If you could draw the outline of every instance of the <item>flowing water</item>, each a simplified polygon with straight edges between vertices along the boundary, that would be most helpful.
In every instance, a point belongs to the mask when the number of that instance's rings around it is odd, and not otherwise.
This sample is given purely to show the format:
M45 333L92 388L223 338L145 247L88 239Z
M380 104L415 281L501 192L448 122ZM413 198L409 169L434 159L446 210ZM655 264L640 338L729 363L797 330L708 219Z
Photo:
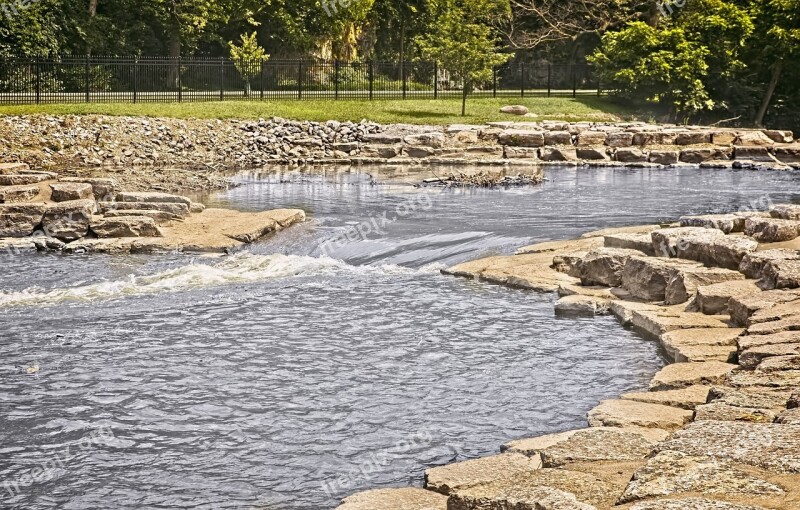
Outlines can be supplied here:
M799 199L795 174L708 170L556 169L540 187L502 190L451 190L380 183L359 172L241 174L242 186L205 199L209 204L249 210L296 206L307 210L310 220L232 257L160 256L3 256L0 277L0 509L233 508L306 509L332 508L343 496L371 487L420 485L424 468L494 453L507 440L585 426L585 413L602 399L643 387L664 362L655 344L617 326L612 318L555 318L553 297L440 275L441 267L487 255L505 254L534 241L568 238L596 228L672 220L681 214L731 210Z

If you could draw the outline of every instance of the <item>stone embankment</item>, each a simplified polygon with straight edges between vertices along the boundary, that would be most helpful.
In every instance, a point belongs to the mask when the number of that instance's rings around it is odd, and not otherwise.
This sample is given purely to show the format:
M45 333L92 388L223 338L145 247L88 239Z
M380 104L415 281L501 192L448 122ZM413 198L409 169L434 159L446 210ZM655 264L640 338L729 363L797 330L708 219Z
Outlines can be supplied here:
M557 314L613 314L623 324L659 341L673 362L655 375L647 388L604 401L588 412L588 428L508 442L497 455L429 469L425 474L425 488L383 489L359 493L345 499L339 510L483 510L487 509L558 510L626 509L631 510L795 510L800 509L800 215L800 205L777 205L770 211L687 217L672 225L649 225L592 232L574 240L542 243L520 249L515 256L499 256L461 264L442 272L499 284L558 293Z
M155 192L121 192L114 179L66 177L60 179L56 173L30 170L25 163L0 164L0 254L34 253L38 251L61 251L69 253L101 252L106 253L147 253L171 251L228 252L305 219L304 211L287 209L253 213L245 213L222 209L208 209L184 196Z
M642 167L687 166L800 168L800 145L791 132L648 124L640 122L615 123L601 122L530 122L504 121L478 125L423 126L413 125L381 125L364 120L358 123L331 121L321 123L273 118L259 121L159 119L138 117L33 115L0 117L0 161L26 163L35 168L54 169L71 176L74 168L95 168L116 173L116 179L128 189L153 189L157 183L160 190L208 189L224 185L223 181L208 178L217 170L252 168L275 164L314 165L330 164L449 165L618 165ZM173 167L170 173L152 171L159 167ZM175 168L191 168L195 172L179 174Z

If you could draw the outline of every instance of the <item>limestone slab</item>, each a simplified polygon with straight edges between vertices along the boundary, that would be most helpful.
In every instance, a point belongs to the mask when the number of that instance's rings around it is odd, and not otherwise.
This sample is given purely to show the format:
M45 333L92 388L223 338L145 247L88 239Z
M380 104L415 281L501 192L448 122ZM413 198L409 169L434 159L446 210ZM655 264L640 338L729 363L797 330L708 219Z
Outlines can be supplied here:
M739 337L737 340L738 350L743 351L756 347L777 344L787 344L800 343L800 331L786 331L784 332L777 333L770 335L748 335Z
M679 219L681 227L694 227L711 228L720 230L727 235L734 232L743 232L745 227L745 218L734 214L715 214L717 215L684 216Z
M665 367L656 374L651 381L650 386L651 391L682 388L698 384L707 385L721 384L725 382L727 375L738 366L733 364L713 361L698 363L676 363Z
M83 183L78 183L60 182L50 184L51 192L51 200L55 202L63 202L75 200L93 199L94 197L91 185Z
M711 268L702 267L694 269L686 269L673 274L668 283L665 295L666 304L677 304L686 302L697 293L698 288L725 282L744 280L744 276L740 272L721 268ZM726 313L727 309L727 300L725 300L724 306L714 311L706 311L701 304L698 295L698 304L703 313L711 314ZM749 288L754 292L760 290L754 283Z
M192 203L189 198L182 196L157 192L119 192L116 196L116 202L126 202L165 203L177 203L184 204L188 207Z
M761 243L769 243L789 241L797 238L800 233L798 221L792 220L770 218L747 218L744 233Z
M783 389L760 387L751 387L737 388L726 386L714 386L709 393L708 399L710 403L719 402L730 406L750 408L764 408L773 409L786 407L792 395L791 390Z
M661 307L656 309L640 309L632 311L631 325L637 329L653 337L657 338L664 333L680 329L707 328L727 328L728 326L724 319L716 316L711 316L700 313L682 311L674 308Z
M23 237L30 236L41 222L45 213L46 207L44 204L0 204L0 237Z
M700 405L695 408L695 421L713 420L718 421L742 421L756 423L769 423L773 422L778 413L774 410L766 408L754 408L728 405L723 402L711 402L711 403Z
M92 217L90 224L91 231L96 234L98 238L142 237L162 237L163 235L157 226L153 218L145 216L121 216L117 217Z
M770 373L784 371L795 371L800 370L800 357L797 353L800 349L794 349L795 354L788 354L766 357L760 362L756 368L756 373ZM785 345L793 345L791 344L782 344Z
M750 280L738 280L731 276L731 280L704 286L698 286L696 290L696 298L695 302L700 312L711 315L730 314L729 307L731 298L735 297L752 295L760 291L756 283ZM731 271L733 273L740 275L740 273Z
M728 305L731 319L734 323L741 326L745 326L749 325L749 318L759 310L772 307L778 304L785 303L800 299L800 291L790 290L771 290L762 292L756 292L750 295L739 296L735 296L730 299Z
M762 274L761 287L765 289L794 289L800 287L800 260L773 260L765 264Z
M478 483L483 483L517 474L536 470L542 467L541 459L537 456L530 457L519 453L511 452L482 458L474 459L425 470L425 488L446 495L458 488Z
M670 406L690 410L694 409L697 405L706 404L710 391L712 387L707 385L692 385L684 388L670 390L639 392L631 392L622 394L620 398L626 400L631 400L648 403Z
M357 493L345 498L336 510L447 510L447 496L423 489L410 487L408 488L395 488L370 490Z
M62 177L59 181L67 183L82 183L89 184L92 188L93 195L96 200L109 201L113 200L118 184L116 180L112 178L78 177Z
M156 210L175 215L183 218L189 214L189 206L183 203L169 203L147 202L99 202L98 207L100 212L105 214L109 211L128 211L151 210Z
M763 507L740 504L706 498L691 497L693 498L663 499L639 502L632 506L629 510L770 510Z
M682 427L692 419L692 412L687 410L668 406L640 402L629 400L605 400L588 412L588 421L591 426L624 427L635 427L656 428L666 430L674 430Z
M84 199L57 203L48 206L42 219L42 224L45 234L63 241L72 241L85 237L88 233L91 218L96 209L96 202L92 199Z
M705 234L680 237L676 244L678 257L698 261L710 267L719 267L734 270L738 270L742 260L746 254L754 251L758 248L758 244L755 240L740 236L712 235ZM719 232L714 230L708 230L708 232Z
M764 269L768 263L774 260L800 260L800 254L797 250L783 249L771 249L746 254L741 263L739 269L747 278L758 280L762 278Z
M619 233L617 234L611 234L603 237L604 241L604 246L610 248L618 248L636 250L651 256L655 255L652 242L652 238L650 233Z
M674 257L678 256L678 241L683 238L690 236L720 236L724 235L721 231L714 229L708 229L701 227L679 227L675 228L669 228L652 231L651 236L654 250L657 256L664 257Z
M791 317L795 315L800 315L800 299L776 304L774 306L758 310L749 317L748 321L748 325L756 324L781 320Z
M6 203L4 204L23 202L32 200L38 196L40 192L39 185L32 185L8 186L0 187L0 204Z
M611 287L617 287L621 285L622 281L622 271L629 257L634 256L644 256L643 253L633 250L628 250L613 248L600 248L592 250L582 259L578 263L576 267L580 275L581 280L584 285L603 285Z
M664 301L667 287L670 280L682 271L687 270L700 269L702 265L694 262L656 257L629 256L622 270L621 284L633 297L649 301Z

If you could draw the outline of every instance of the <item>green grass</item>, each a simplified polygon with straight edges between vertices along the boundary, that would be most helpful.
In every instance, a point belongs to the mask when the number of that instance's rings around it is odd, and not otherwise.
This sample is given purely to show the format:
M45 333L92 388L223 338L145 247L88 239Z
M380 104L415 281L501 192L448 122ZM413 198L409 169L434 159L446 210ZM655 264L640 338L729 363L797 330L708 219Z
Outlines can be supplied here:
M63 104L0 106L0 115L49 114L57 115L76 114L100 114L181 118L244 119L270 118L274 116L298 120L323 121L328 120L359 121L365 118L380 123L444 124L457 123L481 123L500 120L528 120L612 121L643 116L605 97L586 96L575 98L482 98L470 99L467 104L467 117L460 116L460 99L420 100L416 99L367 101L363 100L295 100L235 101L155 104L151 103ZM499 108L509 104L523 104L539 117L533 118L523 118L499 113Z

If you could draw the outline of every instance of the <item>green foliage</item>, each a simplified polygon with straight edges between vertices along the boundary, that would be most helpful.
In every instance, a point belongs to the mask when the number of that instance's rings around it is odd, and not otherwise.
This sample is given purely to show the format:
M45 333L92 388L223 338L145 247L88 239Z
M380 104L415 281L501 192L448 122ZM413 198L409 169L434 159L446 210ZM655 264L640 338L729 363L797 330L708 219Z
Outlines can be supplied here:
M588 60L597 67L603 87L624 97L641 102L650 102L669 106L674 112L687 115L713 107L714 103L710 98L704 84L708 71L706 60L711 52L706 47L688 40L682 28L672 27L660 30L641 22L633 22L620 32L609 32L603 37L601 47Z
M416 39L422 58L439 62L444 69L463 82L462 116L465 114L465 103L467 95L475 85L489 81L492 77L492 68L508 61L511 56L498 51L498 42L491 27L487 23L491 17L500 15L508 11L508 5L494 0L430 0L431 12L437 13L430 33L421 36Z
M259 45L256 39L258 33L254 31L251 35L243 34L240 36L241 44L237 46L233 41L229 41L230 57L242 77L247 81L252 79L260 73L260 63L267 61L269 57L264 48Z

